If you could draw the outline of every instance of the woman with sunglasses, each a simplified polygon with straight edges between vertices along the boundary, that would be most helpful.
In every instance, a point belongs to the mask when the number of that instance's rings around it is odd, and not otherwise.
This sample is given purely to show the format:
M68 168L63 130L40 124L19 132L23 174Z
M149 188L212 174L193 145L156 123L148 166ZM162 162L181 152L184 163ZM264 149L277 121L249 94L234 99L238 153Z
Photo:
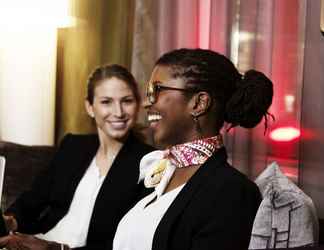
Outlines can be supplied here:
M50 250L70 249L107 250L111 249L114 234L120 219L137 201L143 190L138 183L138 165L142 156L154 149L150 146L146 145L135 136L134 129L140 104L140 96L135 79L127 69L119 65L108 65L97 68L89 77L87 97L85 103L88 114L95 122L97 129L97 134L89 135L67 135L63 140L52 162L48 172L38 178L31 189L18 198L16 202L7 210L6 221L11 220L10 230L19 232L0 239L0 246L4 246L9 250L13 249Z
M250 70L243 75L239 73L231 61L222 55L209 50L197 49L178 49L165 54L157 61L147 88L147 100L145 105L147 110L148 120L152 129L155 143L165 150L151 152L142 158L140 166L140 179L144 179L145 187L154 187L155 191L138 202L120 221L114 239L113 250L202 250L209 249L236 250L248 248L253 221L261 199L257 186L229 164L220 132L225 121L232 127L239 126L246 128L253 128L267 115L267 111L272 102L273 90L272 82L261 72Z

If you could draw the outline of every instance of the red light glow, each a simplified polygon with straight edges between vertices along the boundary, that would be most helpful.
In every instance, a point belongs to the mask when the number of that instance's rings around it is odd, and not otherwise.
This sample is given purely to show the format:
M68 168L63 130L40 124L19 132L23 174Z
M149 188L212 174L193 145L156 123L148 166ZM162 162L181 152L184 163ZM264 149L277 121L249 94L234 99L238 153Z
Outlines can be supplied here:
M291 141L300 137L300 130L296 128L292 127L282 127L275 129L270 133L270 137L273 141L282 142L287 142Z

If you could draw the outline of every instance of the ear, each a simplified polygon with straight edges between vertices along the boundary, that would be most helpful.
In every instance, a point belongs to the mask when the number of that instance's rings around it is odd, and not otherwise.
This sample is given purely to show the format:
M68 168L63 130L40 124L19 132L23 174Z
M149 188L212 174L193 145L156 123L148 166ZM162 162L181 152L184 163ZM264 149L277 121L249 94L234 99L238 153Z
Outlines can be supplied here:
M93 107L87 99L85 102L85 107L88 114L91 118L94 118L94 114Z
M192 101L192 107L191 114L198 117L206 113L210 107L212 103L212 99L209 93L208 93L204 91L201 91L199 92L193 96Z

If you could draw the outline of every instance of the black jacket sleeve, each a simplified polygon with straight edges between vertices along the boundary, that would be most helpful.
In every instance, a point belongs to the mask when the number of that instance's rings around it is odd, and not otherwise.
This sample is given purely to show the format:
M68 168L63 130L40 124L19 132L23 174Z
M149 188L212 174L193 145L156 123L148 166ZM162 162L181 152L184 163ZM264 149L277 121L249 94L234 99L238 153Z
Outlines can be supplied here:
M56 172L59 165L60 159L68 152L67 148L69 148L70 135L66 135L62 141L59 148L51 162L49 168L47 169L38 176L33 183L31 188L18 197L16 201L6 210L5 214L13 214L18 222L18 231L26 233L39 233L35 231L36 225L38 221L49 206L49 196L52 182Z

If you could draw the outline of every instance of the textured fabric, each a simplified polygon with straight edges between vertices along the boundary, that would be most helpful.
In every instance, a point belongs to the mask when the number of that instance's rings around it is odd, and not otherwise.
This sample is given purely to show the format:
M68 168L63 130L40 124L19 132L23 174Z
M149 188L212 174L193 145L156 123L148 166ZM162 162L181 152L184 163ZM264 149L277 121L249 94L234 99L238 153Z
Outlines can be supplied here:
M35 177L39 175L47 170L50 162L55 152L55 148L50 146L28 146L4 141L0 141L0 155L3 155L6 159L6 163L5 176L3 186L3 190L1 203L1 207L4 212L17 198L20 195L31 187L32 183L35 179Z
M167 152L167 158L170 159L171 163L178 168L186 167L196 165L200 165L204 163L214 152L216 150L224 146L221 134L212 137L200 139L182 144L175 145L170 148Z
M316 245L318 237L318 221L313 203L311 199L281 172L279 166L275 163L271 163L255 181L261 191L263 198L255 219L249 249L287 248L302 246Z

